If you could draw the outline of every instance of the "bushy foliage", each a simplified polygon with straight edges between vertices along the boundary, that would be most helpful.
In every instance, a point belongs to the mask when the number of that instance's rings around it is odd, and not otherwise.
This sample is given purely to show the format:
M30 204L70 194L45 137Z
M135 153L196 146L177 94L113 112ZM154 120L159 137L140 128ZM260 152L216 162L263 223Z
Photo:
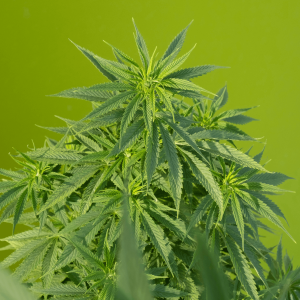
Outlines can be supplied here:
M41 299L187 299L256 299L299 299L299 269L293 270L288 256L282 257L282 245L278 246L277 259L272 258L272 250L264 246L260 240L259 230L273 231L264 224L264 219L269 220L292 238L282 223L285 218L281 210L268 196L284 192L278 185L291 178L283 174L268 172L260 162L264 150L253 157L237 148L234 141L257 141L236 126L248 123L255 119L243 114L252 108L219 111L228 101L227 85L215 94L195 84L190 80L222 67L209 65L177 70L188 57L192 50L177 59L189 26L177 35L161 58L156 60L155 50L150 57L144 38L136 27L135 41L141 61L141 65L117 48L111 46L117 61L106 60L79 46L75 45L109 81L89 87L69 89L53 96L83 99L92 102L93 110L80 121L64 119L66 127L44 127L63 136L59 142L48 138L42 148L35 148L26 153L18 152L13 158L22 168L16 171L0 169L0 174L11 179L0 182L0 207L2 211L0 222L13 223L13 232L18 224L24 224L31 229L2 239L10 244L2 249L15 250L0 265L6 268L22 261L14 271L14 276L23 281ZM261 267L264 260L271 269L268 273ZM211 288L211 277L218 288ZM183 98L191 98L189 105ZM224 292L229 285L228 295Z

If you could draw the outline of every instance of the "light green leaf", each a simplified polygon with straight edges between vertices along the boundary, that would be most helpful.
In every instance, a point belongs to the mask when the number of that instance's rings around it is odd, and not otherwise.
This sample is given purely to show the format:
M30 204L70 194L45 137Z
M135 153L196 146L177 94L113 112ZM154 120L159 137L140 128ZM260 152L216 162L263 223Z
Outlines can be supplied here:
M91 134L92 137L101 145L107 148L108 149L112 149L114 147L115 143L112 143L109 139L99 136L100 135Z
M39 240L34 240L27 243L23 246L15 251L3 260L0 264L1 267L4 268L8 267L17 262L28 255L29 254L36 248L40 246L40 245L44 243L44 240L37 239Z
M69 196L79 187L86 181L98 170L98 166L81 166L83 167L78 167L76 172L69 178L58 188L53 192L43 207L40 209L39 214L49 208L53 206Z
M242 248L244 251L244 221L240 205L239 201L235 194L236 193L232 193L233 197L231 199L231 205L233 213L234 218L236 222L236 224L241 235L242 243Z
M153 175L158 163L159 149L159 135L156 122L154 124L153 129L152 136L148 136L146 146L146 153L145 166L147 178L147 188L149 188L152 178Z
M19 186L13 187L13 188L7 191L3 194L0 197L0 210L4 207L18 198L20 194L24 192L27 187L28 186L21 185Z
M79 133L74 130L70 130L73 131L75 136L76 136L76 139L80 142L86 147L90 150L94 152L94 151L98 152L102 150L100 146L93 140L88 137L85 136Z
M0 241L5 241L9 243L18 242L27 242L31 240L38 239L43 239L48 236L50 236L54 233L50 231L39 231L39 229L38 228L34 228L36 229L26 231L6 237L2 239L0 239Z
M174 54L172 57L173 60L180 51L183 45L186 35L188 29L192 22L188 25L188 26L179 33L173 40L168 47L166 51L162 57L162 60L168 57L172 54ZM170 60L169 64L171 62Z
M241 250L234 241L233 241L231 237L228 236L224 238L224 240L227 248L232 262L238 277L244 287L246 291L252 299L257 300L259 299L255 285L255 284L251 270L245 257Z
M130 126L128 127L124 135L123 134L122 140L117 143L108 156L109 157L111 157L117 155L134 144L139 137L142 133L144 129L144 120L140 120L135 122Z
M98 151L100 152L92 153L88 154L84 156L80 156L82 157L76 161L73 161L72 165L76 165L83 164L83 165L92 163L96 164L100 164L101 162L101 161L105 159L109 153L109 151Z
M106 126L106 127L115 123L121 121L122 118L124 113L124 108L120 108L113 111L104 115L105 116L96 117L88 123L86 124L84 123L80 131L80 132L84 132L92 129L97 128L104 126Z
M0 167L0 175L2 175L18 181L25 178L27 176L23 173L9 170L1 169Z
M43 260L42 265L42 271L44 275L42 278L43 284L45 288L49 287L51 284L52 279L54 274L54 271L47 273L51 270L53 270L53 268L57 261L58 248L57 245L57 240L55 239L48 250Z
M20 218L21 214L22 214L27 200L28 200L29 193L30 192L26 189L20 196L17 202L14 213L13 231L13 233L14 233L16 226Z
M145 99L144 99L142 104L143 108L143 115L144 121L146 126L145 126L149 134L152 135L153 119L152 107L150 101L151 100L147 98Z
M173 120L175 116L174 115L174 109L172 105L171 98L170 100L170 95L167 94L165 90L161 88L157 88L156 91L159 97L163 102L167 109L171 112L173 118Z
M183 179L182 172L182 168L178 158L176 148L174 143L168 131L160 121L159 123L160 131L162 136L163 144L164 149L169 166L169 180L173 198L174 198L175 202L175 206L178 211L179 211L180 202L181 198L182 186Z
M139 94L137 94L130 102L127 106L123 115L121 122L121 126L120 131L121 135L123 135L131 121L132 121L135 114L142 99L141 95Z
M222 211L223 203L223 197L220 189L218 185L215 181L210 171L203 162L198 159L198 158L188 151L183 150L182 148L178 148L185 158L189 165L194 175L204 187L206 189L213 199L218 205L220 210Z
M158 221L166 227L172 231L182 240L185 238L186 234L186 230L185 225L183 221L177 218L178 219L175 219L166 214L162 212L158 209L152 209L154 208L147 210L148 213Z
M136 42L138 46L141 50L146 60L146 64L148 65L150 59L147 47L145 42L136 25L133 19L133 23L136 31ZM143 63L143 59L141 57L141 59Z
M30 273L32 271L36 269L42 261L48 249L53 241L53 240L49 239L43 241L43 244L33 250L24 260L17 268L14 273L14 277L15 276L20 279L25 279Z
M255 251L253 249L253 240L247 239L246 237L245 241L244 250L243 250L247 258L248 258L258 275L264 283L267 288L268 286L267 281L264 274L263 269ZM232 238L237 244L241 249L242 247L242 240L238 230L236 226L228 225L226 225L226 231Z
M99 211L92 211L92 210L83 215L81 215L76 218L60 231L60 234L64 235L73 231L82 226L95 219L99 216Z
M175 78L172 76L167 76L173 72L183 64L186 60L195 47L196 45L191 49L191 50L182 56L178 59L172 62L165 67L163 71L159 74L159 78Z
M113 162L111 166L104 170L104 172L100 173L94 178L93 178L88 186L87 186L83 195L84 206L82 208L82 213L85 213L89 208L92 202L92 199L96 190L107 180L110 179L110 178L119 166L122 161L122 158L121 158Z
M117 78L122 80L126 80L129 81L132 77L132 76L128 70L127 66L124 65L116 62L112 62L95 55L94 57L101 66L108 72L112 74Z
M201 221L203 217L206 213L208 208L210 207L213 202L213 200L211 196L209 195L207 195L202 198L200 203L195 210L191 218L189 225L187 229L187 235L193 227L199 222Z
M179 125L171 121L169 117L165 114L159 114L159 116L162 116L164 121L187 143L190 146L201 156L202 156L202 154L199 148L194 140L193 136L190 136L188 132L185 130Z
M79 230L76 233L76 239L85 240L85 243L88 244L93 240L107 219L107 215L100 215L99 217L99 211L97 220L93 220L84 226ZM53 270L57 270L67 265L78 257L79 252L77 248L73 245L70 243L68 244L67 244L54 267L53 266Z
M168 240L160 226L157 225L149 215L146 211L141 211L141 219L146 231L150 238L153 244L164 260L172 274L176 276L177 276L177 266L175 260L174 254Z
M17 185L17 182L11 181L0 181L0 193L4 193L9 190L13 188L13 187Z
M77 240L74 238L68 240L70 241L70 242L79 252L90 265L90 266L97 267L105 271L105 267L100 259L92 252L78 240Z

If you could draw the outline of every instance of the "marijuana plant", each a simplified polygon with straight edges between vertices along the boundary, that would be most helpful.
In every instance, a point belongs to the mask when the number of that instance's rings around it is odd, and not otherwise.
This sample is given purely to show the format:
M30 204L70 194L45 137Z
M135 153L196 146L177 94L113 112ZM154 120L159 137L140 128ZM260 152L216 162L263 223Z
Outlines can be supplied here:
M0 266L8 267L22 260L14 272L14 276L26 283L39 299L154 299L212 299L217 292L210 286L211 275L222 291L222 281L228 280L229 292L220 292L218 298L229 299L269 299L278 294L283 299L297 299L299 287L298 270L292 271L289 266L283 274L280 245L277 262L270 257L271 250L265 247L259 239L259 230L271 230L260 220L265 217L291 237L279 218L286 219L279 207L266 196L286 191L277 186L291 177L278 173L268 172L260 162L264 151L253 157L237 148L234 141L257 141L235 126L245 124L255 120L243 114L252 108L219 111L228 101L227 85L215 94L195 84L190 80L222 67L207 65L178 70L194 48L177 59L189 26L177 35L161 58L157 60L155 50L151 56L143 38L135 25L135 40L141 61L140 65L120 50L110 45L117 61L106 60L79 46L74 44L109 81L89 87L73 88L53 96L83 99L92 102L93 110L80 121L64 119L66 127L44 127L49 130L64 135L59 141L47 138L42 148L34 148L26 153L19 152L12 157L22 168L16 171L0 169L0 174L11 179L0 182L0 207L2 211L0 222L13 223L13 232L18 223L27 225L30 229L3 239L14 252L1 262ZM263 260L271 267L268 277L261 265ZM284 282L292 278L293 284L287 291ZM211 258L218 266L208 265ZM143 267L137 262L140 255ZM183 98L190 98L191 106Z

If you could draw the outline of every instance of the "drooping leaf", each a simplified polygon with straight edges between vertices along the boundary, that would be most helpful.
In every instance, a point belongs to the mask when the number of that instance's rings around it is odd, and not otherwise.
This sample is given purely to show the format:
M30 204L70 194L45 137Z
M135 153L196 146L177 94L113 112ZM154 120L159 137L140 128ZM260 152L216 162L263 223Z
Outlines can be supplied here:
M22 215L27 199L28 201L29 191L27 190L25 190L20 196L17 202L14 213L13 231L13 233L14 233L16 226L19 220L21 215Z
M153 220L146 211L142 211L141 214L142 222L148 235L158 251L164 260L172 274L177 275L177 266L175 260L174 254L168 240L163 231Z
M236 224L241 235L242 241L242 249L244 249L244 222L242 213L239 201L235 194L236 193L233 193L233 197L231 199L231 205L235 221L236 221Z
M184 156L192 171L195 176L208 192L216 203L218 204L220 210L222 210L223 204L223 197L221 191L219 187L215 181L210 171L203 162L198 159L198 158L188 151L184 150L180 147L181 154L182 152Z
M165 78L169 78L188 79L195 78L206 74L217 69L222 68L228 68L226 67L210 65L202 65L204 66L199 66L180 70L172 73L166 76Z
M175 201L175 205L177 209L178 211L179 209L180 203L180 199L182 187L183 178L182 175L182 168L178 158L176 148L174 143L168 131L161 122L159 122L159 126L161 135L162 137L164 150L165 152L169 167L169 180L172 193L173 196Z
M225 242L234 267L238 278L251 298L257 300L259 299L255 285L255 284L251 270L245 257L241 250L233 240L229 237L225 237Z
M47 273L51 270L53 270L53 268L55 264L57 261L58 248L57 247L57 240L54 240L48 250L43 260L42 265L42 270L44 274L45 274L43 278L42 277L44 287L49 287L51 284L52 279L54 274L54 272Z

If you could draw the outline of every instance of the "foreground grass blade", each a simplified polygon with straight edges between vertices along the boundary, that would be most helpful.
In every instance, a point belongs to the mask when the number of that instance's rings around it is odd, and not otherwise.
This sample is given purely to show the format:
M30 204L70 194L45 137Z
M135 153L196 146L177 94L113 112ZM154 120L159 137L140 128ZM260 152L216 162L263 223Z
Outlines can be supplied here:
M142 265L141 255L137 248L137 243L135 239L134 231L130 223L129 216L126 201L128 202L128 198L124 201L123 208L124 212L123 219L123 232L121 238L121 248L119 256L120 262L118 282L117 300L154 300L150 293L150 290L147 278Z

